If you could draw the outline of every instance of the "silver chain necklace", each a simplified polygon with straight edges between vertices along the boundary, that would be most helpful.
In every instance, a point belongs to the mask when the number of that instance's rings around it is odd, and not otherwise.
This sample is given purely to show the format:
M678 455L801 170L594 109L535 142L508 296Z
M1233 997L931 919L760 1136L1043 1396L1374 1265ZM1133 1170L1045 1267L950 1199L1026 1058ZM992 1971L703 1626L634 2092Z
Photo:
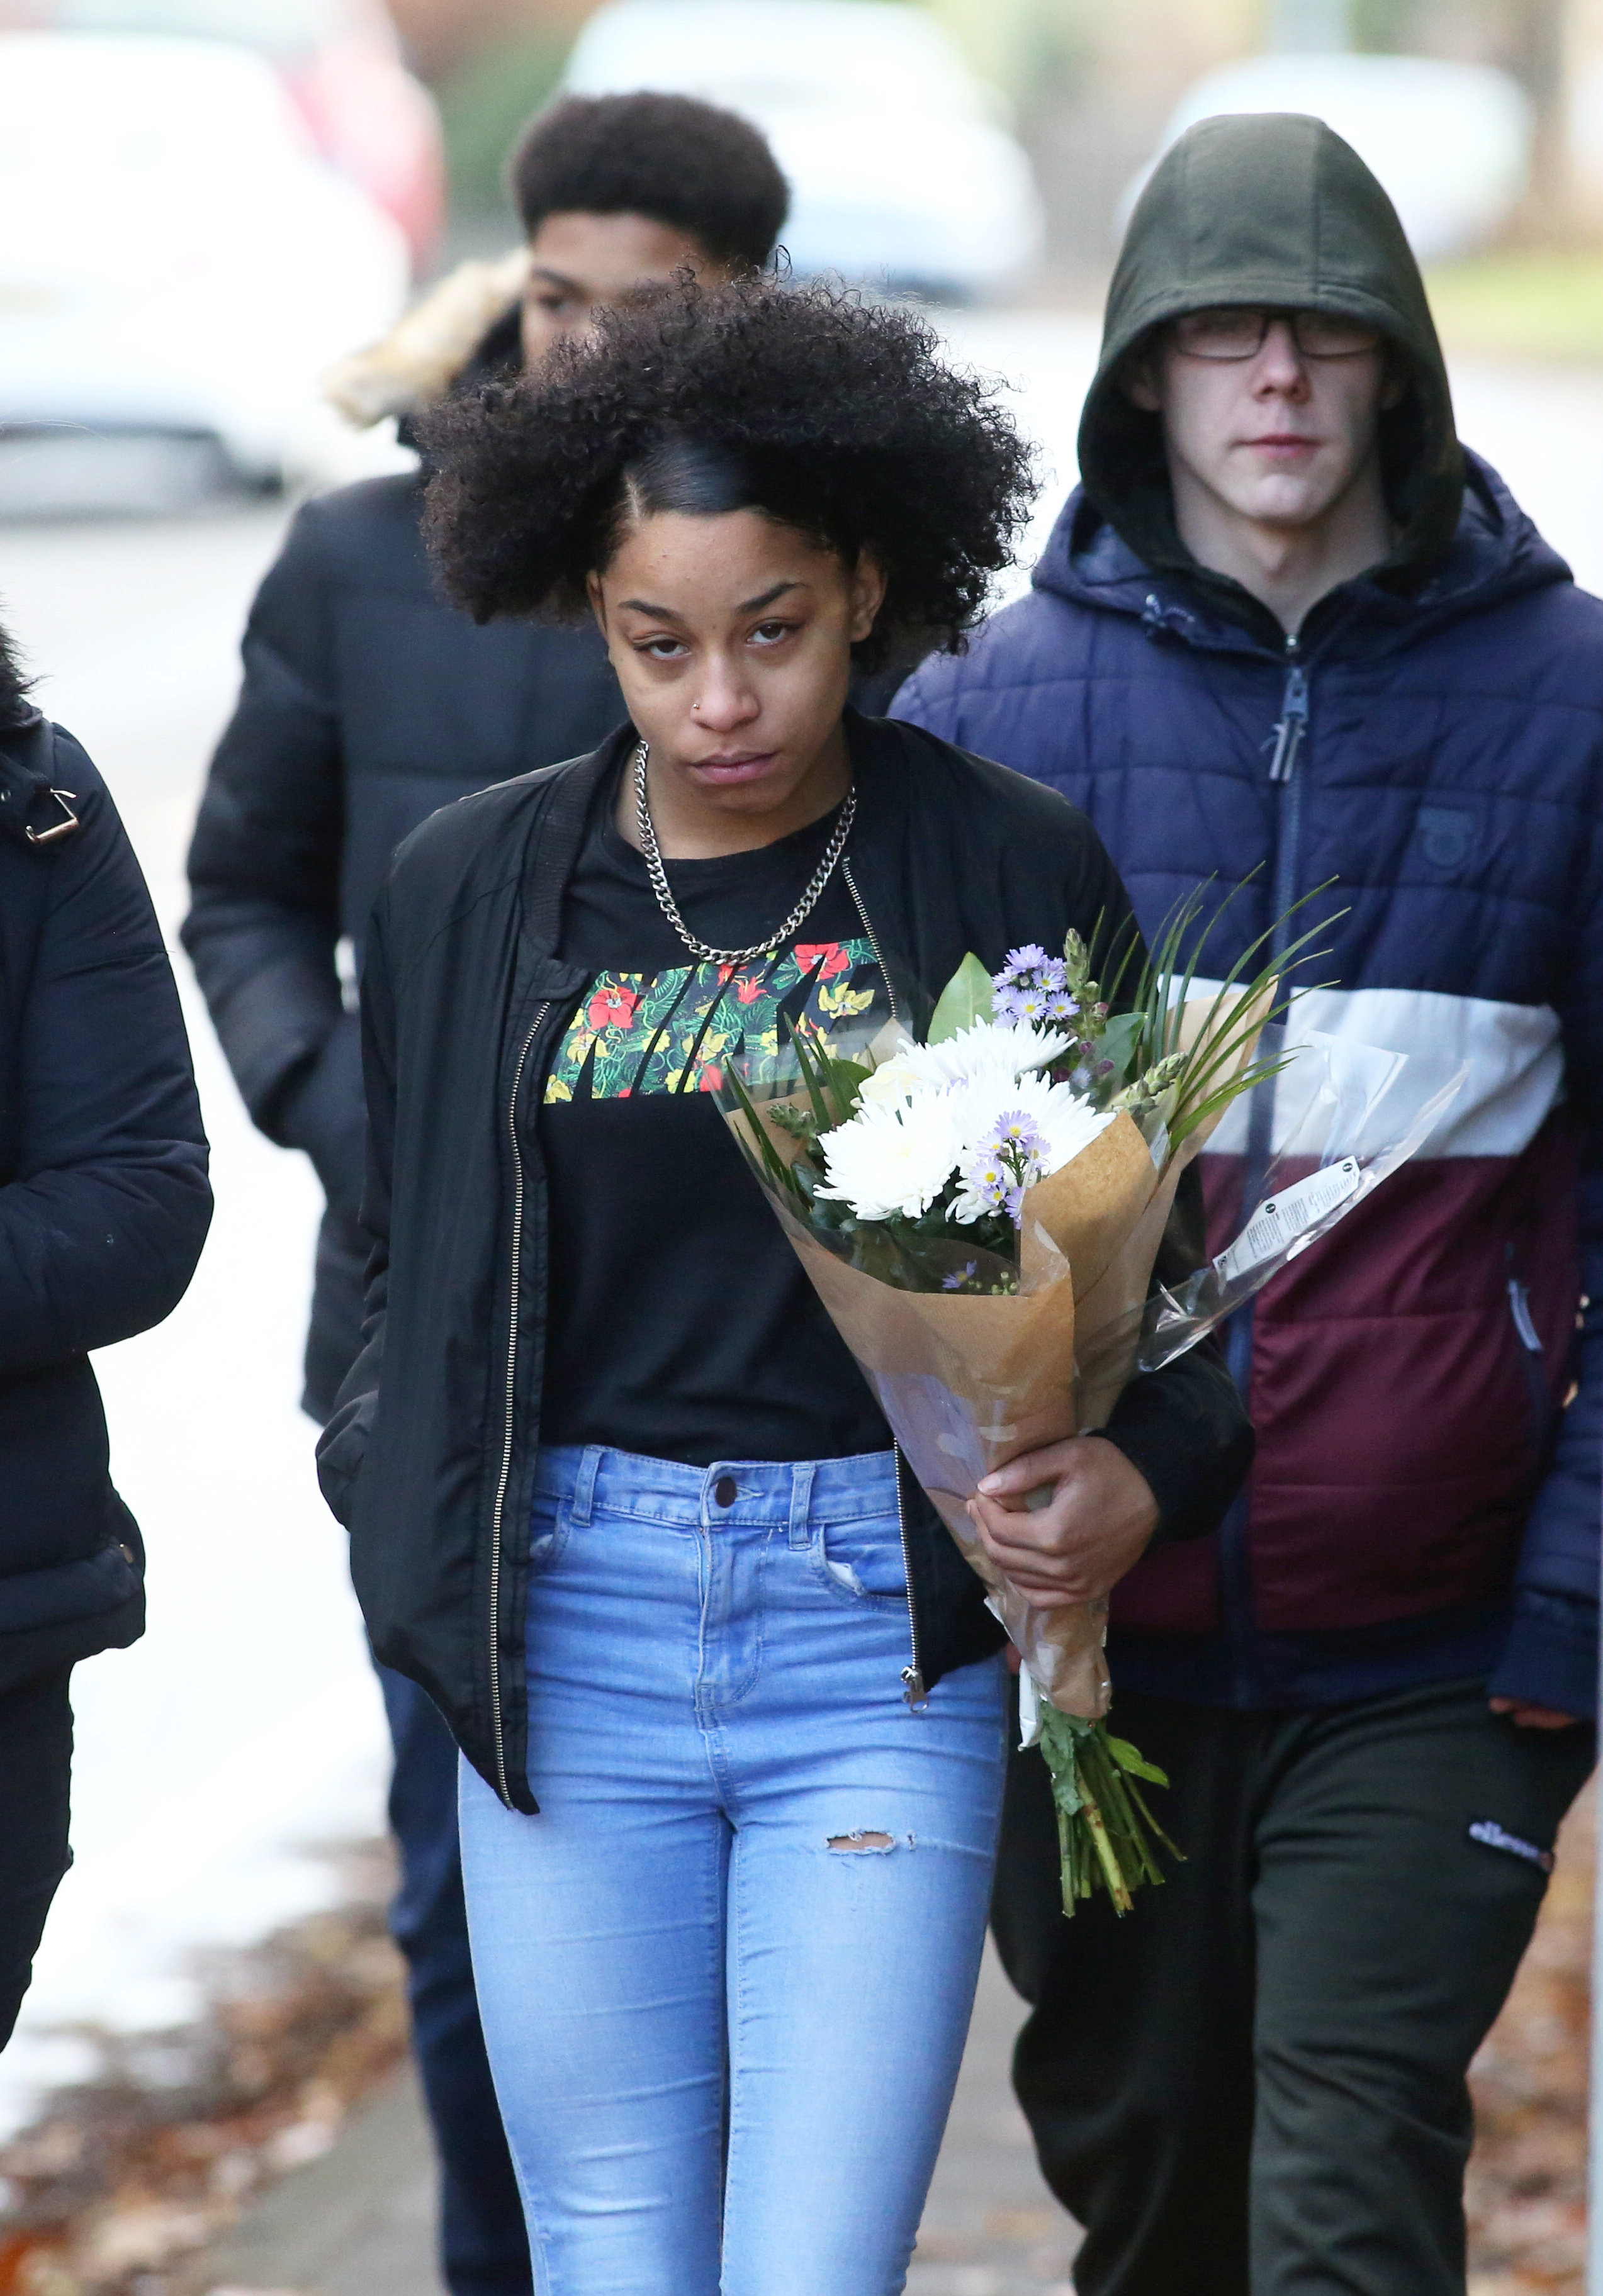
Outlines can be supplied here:
M773 932L745 949L719 949L703 942L688 930L670 890L652 819L647 795L648 744L641 739L632 755L637 838L652 887L661 910L686 947L703 961L738 966L775 950L794 936L819 899L843 852L854 820L857 800L855 786L849 791L831 840L793 910Z

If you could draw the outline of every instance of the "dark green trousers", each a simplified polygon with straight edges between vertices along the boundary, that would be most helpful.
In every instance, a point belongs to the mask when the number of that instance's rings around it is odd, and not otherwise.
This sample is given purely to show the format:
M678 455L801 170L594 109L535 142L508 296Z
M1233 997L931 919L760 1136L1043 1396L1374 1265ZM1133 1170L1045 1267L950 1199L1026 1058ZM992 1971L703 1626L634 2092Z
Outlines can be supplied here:
M1019 2038L1014 2076L1048 2184L1087 2231L1074 2277L1082 2296L1464 2296L1466 2266L1462 2184L1473 2134L1466 2071L1514 1980L1546 1886L1541 1865L1470 1833L1481 1823L1544 1853L1591 1765L1591 1726L1552 1734L1517 1729L1488 1710L1484 1683L1456 1681L1306 1714L1245 1714L1129 1694L1117 1699L1116 1723L1172 1780L1154 1803L1188 1860L1121 1922L1100 1898L1065 1922L1057 1899L1057 1849L1043 1764L1032 1751L1013 1761L992 1921L1005 1965L1033 2011Z

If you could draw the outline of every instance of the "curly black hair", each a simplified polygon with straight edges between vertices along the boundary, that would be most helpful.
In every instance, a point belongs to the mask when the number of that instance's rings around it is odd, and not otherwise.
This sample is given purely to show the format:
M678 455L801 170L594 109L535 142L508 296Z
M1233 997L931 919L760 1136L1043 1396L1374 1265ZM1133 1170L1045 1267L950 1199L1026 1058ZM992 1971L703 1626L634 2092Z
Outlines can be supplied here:
M0 625L0 732L28 723L35 714L28 698L30 681L24 675L14 643Z
M756 279L703 289L685 279L602 315L591 339L562 344L536 372L438 408L419 428L433 468L425 524L451 596L476 618L585 611L587 576L606 565L629 526L659 511L708 514L752 507L838 551L849 564L867 550L888 578L875 630L855 650L863 668L933 644L956 646L982 606L991 577L1006 565L1033 489L1027 450L989 381L946 365L934 331L910 308L871 304L823 283L795 290Z
M788 187L761 133L737 115L683 95L644 92L627 94L564 98L535 118L508 162L509 184L529 237L551 213L639 214L682 230L715 259L728 266L760 268L771 255L789 205Z

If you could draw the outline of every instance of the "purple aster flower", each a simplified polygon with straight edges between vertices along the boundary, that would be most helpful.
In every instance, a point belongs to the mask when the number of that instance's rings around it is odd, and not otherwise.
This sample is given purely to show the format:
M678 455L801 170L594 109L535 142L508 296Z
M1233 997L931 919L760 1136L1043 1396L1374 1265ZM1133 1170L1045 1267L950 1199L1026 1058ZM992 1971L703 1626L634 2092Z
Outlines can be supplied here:
M1013 1111L999 1116L990 1136L973 1156L964 1176L966 1189L989 1210L1006 1213L1015 1228L1020 1223L1023 1193L1040 1174L1040 1152L1045 1143L1038 1124L1026 1111Z
M998 984L1024 977L1038 977L1050 963L1045 950L1037 944L1026 944L1009 952L1001 974L997 977Z
M1044 1143L1039 1125L1026 1111L1011 1111L999 1114L987 1144L989 1150L1004 1157L1010 1162L1038 1157Z
M965 1176L966 1184L989 1210L1001 1210L1012 1177L1003 1159L988 1144L974 1156Z

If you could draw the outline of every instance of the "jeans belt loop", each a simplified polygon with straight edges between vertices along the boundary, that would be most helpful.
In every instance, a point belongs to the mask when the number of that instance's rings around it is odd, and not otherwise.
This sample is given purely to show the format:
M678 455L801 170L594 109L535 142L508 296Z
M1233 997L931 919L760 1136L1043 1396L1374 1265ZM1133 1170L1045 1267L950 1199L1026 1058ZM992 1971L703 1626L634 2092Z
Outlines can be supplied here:
M815 1462L798 1462L792 1465L792 1496L788 1540L789 1546L796 1551L807 1548L811 1543L810 1521Z
M585 1447L580 1462L570 1505L570 1519L574 1525L580 1527L588 1526L591 1522L596 1480L604 1454L602 1447L591 1445Z

